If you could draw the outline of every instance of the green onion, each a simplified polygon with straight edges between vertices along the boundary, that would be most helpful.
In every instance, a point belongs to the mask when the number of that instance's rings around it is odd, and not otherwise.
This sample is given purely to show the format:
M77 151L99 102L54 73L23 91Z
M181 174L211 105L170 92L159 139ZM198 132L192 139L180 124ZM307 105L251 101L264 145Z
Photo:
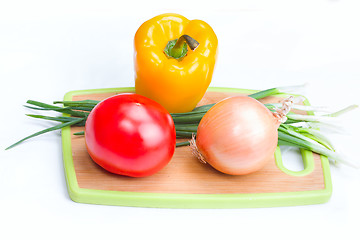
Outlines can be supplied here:
M72 135L84 135L86 133L83 131L79 131L81 132L76 132Z
M28 139L45 133L63 128L63 127L75 125L80 126L84 126L89 112L101 101L93 100L71 101L54 101L53 104L63 104L63 107L48 104L32 100L28 100L25 107L41 111L53 111L68 115L70 116L54 117L39 115L34 115L30 114L27 116L45 120L57 121L62 123L58 125L33 134L19 141L7 148L9 149ZM209 104L195 108L193 111L187 113L171 114L175 124L179 128L184 127L183 123L192 127L192 129L185 131L181 129L177 131L177 137L189 137L196 129L195 123L197 125L205 114L214 104ZM291 87L284 87L272 88L249 95L254 98L258 99L269 96L286 91L290 91L294 89L298 89L304 86L295 86ZM77 133L77 135L81 135L84 133Z
M55 121L61 122L65 123L63 122L71 122L75 120L76 120L80 119L76 117L62 117L64 116L55 117L40 115L26 114L26 116L27 116L40 119ZM78 124L81 123L80 121Z
M56 111L62 113L68 114L74 117L87 117L88 115L88 113L80 111L74 110L71 109L73 108L65 107L60 107L43 103L41 102L30 100L28 100L27 103L32 105L40 107L41 108L37 108L37 110L51 110ZM28 107L33 108L30 106L25 106Z
M84 120L82 119L79 119L75 120L63 123L40 131L26 137L13 144L5 149L6 150L10 149L21 143L26 140L39 135L52 131L64 128L65 127L73 125L78 123Z
M327 138L321 132L318 128L318 124L328 124L336 117L358 107L357 105L352 105L339 111L319 116L297 114L291 113L287 114L288 120L279 127L278 134L278 145L283 145L296 147L314 152L326 156L335 162L342 162L350 166L359 167L355 164L345 161L340 155L336 153L333 146ZM53 111L64 114L58 117L31 114L27 114L29 117L51 121L60 122L60 124L43 130L30 135L13 144L5 149L9 149L33 137L52 131L61 129L70 126L84 126L89 113L100 101L94 100L70 101L54 101L53 104L62 104L63 106L52 105L28 99L26 107L34 110L43 111ZM198 125L201 119L214 104L209 104L197 107L192 111L184 113L175 113L171 114L175 124L177 138L190 138L196 135ZM299 86L271 88L248 95L251 97L258 99L286 92L287 93L301 89L304 85ZM309 106L295 105L295 109L314 112L326 110L324 108ZM274 103L272 104L265 104L271 111L275 111L279 104ZM185 141L176 143L177 147L189 145L189 141ZM84 135L84 131L74 133L74 135ZM299 124L303 126L295 126Z

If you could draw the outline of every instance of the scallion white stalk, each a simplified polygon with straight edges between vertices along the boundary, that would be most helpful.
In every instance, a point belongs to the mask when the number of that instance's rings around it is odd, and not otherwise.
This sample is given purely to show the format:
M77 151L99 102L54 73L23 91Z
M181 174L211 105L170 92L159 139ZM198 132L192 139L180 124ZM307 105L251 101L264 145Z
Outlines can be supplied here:
M303 126L314 129L320 129L321 131L325 130L330 133L334 133L345 134L347 133L347 130L341 125L332 123L316 122L301 122L305 125Z
M293 109L304 111L320 112L324 112L328 113L330 112L328 108L327 107L319 106L313 106L303 105L295 104L292 106L292 110ZM268 104L264 104L268 106L273 106L273 108L277 108L281 107L281 103L272 103Z
M287 86L277 87L277 88L280 92L289 93L293 93L291 94L298 93L301 91L305 91L304 90L308 84L306 82L305 84L297 85Z
M348 166L358 169L360 166L358 163L351 162L346 160L346 158L342 155L334 151L330 150L323 146L312 141L305 140L303 137L299 138L297 136L285 131L279 131L278 134L279 138L278 140L278 144L281 145L296 147L311 151L325 156L329 159L329 161L335 164L341 163Z
M339 120L333 117L327 116L311 115L293 114L289 114L287 115L288 119L301 121L316 122L333 123L339 122Z
M330 139L320 131L316 129L308 128L297 128L297 131L302 134L306 134L304 135L318 142L329 149L335 151L335 148Z
M360 106L353 104L355 105L351 105L347 107L336 112L324 115L323 116L333 117L337 117L346 113L359 107Z

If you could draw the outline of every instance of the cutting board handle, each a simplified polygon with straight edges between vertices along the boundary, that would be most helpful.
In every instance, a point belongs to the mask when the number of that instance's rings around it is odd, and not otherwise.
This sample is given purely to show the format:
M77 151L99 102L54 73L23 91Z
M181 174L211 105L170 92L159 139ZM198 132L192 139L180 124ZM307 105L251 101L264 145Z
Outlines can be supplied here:
M282 155L279 147L278 147L275 153L275 161L278 168L283 172L289 175L294 176L304 176L309 174L312 173L315 167L314 160L315 157L319 157L319 155L315 155L310 151L309 151L302 149L300 150L302 157L303 165L303 169L299 171L290 170L284 166L283 160L282 159Z

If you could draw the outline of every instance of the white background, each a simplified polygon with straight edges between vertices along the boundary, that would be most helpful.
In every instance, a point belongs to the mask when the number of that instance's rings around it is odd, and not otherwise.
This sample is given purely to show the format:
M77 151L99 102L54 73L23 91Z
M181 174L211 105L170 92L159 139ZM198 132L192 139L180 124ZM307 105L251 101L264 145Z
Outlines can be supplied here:
M332 0L314 1L166 1L153 0L149 1L4 1L0 0L0 80L1 84L0 155L0 239L136 239L151 237L159 239L241 239L257 239L274 236L280 239L291 239L339 237L343 239L355 239L348 236L359 236L360 196L360 171L345 166L339 167L331 166L333 193L329 202L318 205L272 208L248 209L159 209L79 204L70 200L67 192L63 168L60 132L51 133L32 139L9 151L4 151L5 147L27 135L52 124L28 118L24 115L31 112L22 106L29 98L50 103L55 100L61 100L66 92L73 90L134 86L133 53L133 37L141 23L152 17L165 12L176 12L190 19L202 19L212 26L219 39L219 55L211 86L257 89L309 83L304 94L313 105L330 106L336 110L351 104L359 104L360 58L360 10L359 1ZM340 151L346 154L350 161L358 161L359 137L359 109L341 118L344 129L342 135L329 134Z

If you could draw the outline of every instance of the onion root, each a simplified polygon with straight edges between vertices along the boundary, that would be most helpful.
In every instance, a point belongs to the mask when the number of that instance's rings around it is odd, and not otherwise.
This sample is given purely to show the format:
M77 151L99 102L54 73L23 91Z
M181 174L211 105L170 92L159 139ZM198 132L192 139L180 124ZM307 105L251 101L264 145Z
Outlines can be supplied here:
M195 134L192 134L192 138L189 141L190 145L190 149L192 153L201 163L206 164L207 164L207 163L204 156L202 154L199 150L196 144L196 138Z

